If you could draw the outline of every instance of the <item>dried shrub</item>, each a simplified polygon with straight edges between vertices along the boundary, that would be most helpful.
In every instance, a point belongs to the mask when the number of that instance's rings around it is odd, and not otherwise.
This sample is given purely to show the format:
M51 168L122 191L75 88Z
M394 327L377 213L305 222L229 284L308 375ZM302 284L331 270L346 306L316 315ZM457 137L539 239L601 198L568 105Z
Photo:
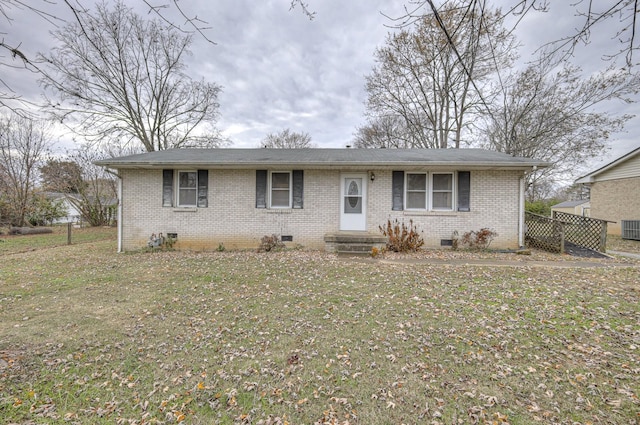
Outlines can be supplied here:
M392 222L389 218L384 226L378 226L381 233L388 238L386 249L393 252L417 252L424 244L424 240L421 234L417 229L412 220L410 220L408 227L405 222L401 222L395 219Z
M283 243L278 235L272 234L271 236L267 235L263 236L260 244L257 251L260 252L268 252L281 250L285 248L285 244Z
M494 238L498 236L497 232L487 228L483 228L478 231L471 231L464 233L459 243L471 249L476 249L478 250L487 249Z

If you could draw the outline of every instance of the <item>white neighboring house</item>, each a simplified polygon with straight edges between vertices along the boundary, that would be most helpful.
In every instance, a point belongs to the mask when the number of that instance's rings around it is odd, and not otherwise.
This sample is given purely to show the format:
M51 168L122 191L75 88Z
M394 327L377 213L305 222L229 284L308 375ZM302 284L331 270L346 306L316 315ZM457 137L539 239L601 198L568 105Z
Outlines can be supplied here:
M71 197L76 198L76 195L67 193L51 192L47 192L46 197L53 202L57 204L62 205L66 212L66 216L53 221L53 224L70 223L76 223L80 222L81 218L81 213L70 200Z

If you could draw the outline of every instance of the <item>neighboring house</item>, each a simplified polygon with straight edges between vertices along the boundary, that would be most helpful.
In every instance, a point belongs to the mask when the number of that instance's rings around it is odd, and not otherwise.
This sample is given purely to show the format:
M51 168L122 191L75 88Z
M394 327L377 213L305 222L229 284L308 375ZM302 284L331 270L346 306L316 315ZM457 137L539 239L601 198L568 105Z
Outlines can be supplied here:
M276 234L289 243L309 249L326 249L326 236L342 232L370 233L380 236L379 226L397 218L408 225L410 220L422 231L427 248L450 244L454 232L463 233L488 228L498 233L491 246L497 248L517 248L523 245L524 211L524 177L527 172L548 164L532 159L513 157L499 152L471 149L173 149L98 161L96 164L116 170L119 177L118 251L144 248L152 234L177 237L176 248L211 250L222 244L228 248L257 248L263 236Z
M73 222L79 222L81 217L81 213L70 200L70 197L74 197L75 195L66 193L52 192L48 192L45 194L49 200L57 204L62 206L62 207L66 213L64 217L54 220L54 224L66 223Z
M73 193L46 192L47 198L63 207L66 212L66 216L56 220L55 219L54 224L66 223L76 223L80 224L88 218L83 217L83 213L78 209L77 205L82 204L83 199L79 194ZM114 223L116 213L117 199L113 198L100 198L100 204L104 207L104 212L107 217L113 217L109 221ZM87 199L89 203L95 204L96 197L91 196Z
M640 220L640 147L639 147L604 166L588 174L577 179L574 183L586 184L590 185L590 202L591 208L590 217L616 222L608 224L607 230L609 234L621 235L621 220Z
M551 209L553 215L554 210L555 211L578 215L588 217L590 217L590 204L589 200L571 200L569 201L565 201L552 206Z

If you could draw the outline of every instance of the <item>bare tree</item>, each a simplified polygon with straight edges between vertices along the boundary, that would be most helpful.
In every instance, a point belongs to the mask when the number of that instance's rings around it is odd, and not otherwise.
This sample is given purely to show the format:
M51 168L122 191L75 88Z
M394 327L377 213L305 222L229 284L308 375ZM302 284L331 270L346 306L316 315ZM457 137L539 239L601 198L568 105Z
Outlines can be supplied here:
M39 25L48 24L57 27L66 23L66 16L70 10L77 14L83 7L84 0L66 0L54 1L44 0L40 3L21 0L0 0L0 21L8 25L0 25L0 69L21 69L26 73L37 74L41 72L39 59L29 54L30 46L26 46L9 31L1 28L8 28L12 25L25 27L31 24ZM168 27L178 33L188 36L196 35L213 44L207 33L211 28L206 20L191 11L177 0L139 0L148 7L148 12L154 15ZM0 106L21 114L29 115L28 107L37 106L23 98L21 93L17 92L7 77L0 72ZM303 0L289 0L289 10L299 8L311 21L316 15ZM21 21L17 17L37 18L32 23Z
M567 58L573 54L577 46L589 44L594 38L617 40L620 45L620 49L611 53L606 59L611 59L624 55L626 66L634 66L634 55L640 48L640 44L637 38L640 22L637 18L637 12L640 8L640 0L576 0L570 3L575 9L575 15L582 18L581 23L565 35L543 47L550 47L549 51ZM390 17L395 24L401 28L412 24L417 20L422 19L425 14L439 16L438 7L433 0L415 0L405 7L405 13L400 16ZM539 12L545 13L549 12L550 0L512 0L505 3L505 15L513 15L517 18L515 26L519 24L527 14ZM441 7L454 3L459 6L462 13L484 15L488 9L486 0L442 0ZM441 28L444 33L454 31L454 27L448 25ZM514 26L510 31L516 30Z
M537 171L529 176L529 188L542 185L544 181L556 181L573 176L586 161L603 153L610 134L622 130L625 123L631 117L627 115L615 115L606 111L605 102L615 100L631 102L630 96L640 92L640 76L619 71L612 67L583 80L580 68L566 64L559 68L556 63L547 60L535 63L513 76L513 81L505 92L503 101L488 117L486 147L512 155L535 158L549 162L552 166Z
M589 45L595 32L598 37L619 41L620 48L606 56L605 59L613 59L622 55L627 66L634 66L634 54L640 47L636 38L639 23L636 17L640 11L639 0L578 0L573 3L575 7L576 15L582 17L582 25L574 28L573 32L566 35L561 38L550 43L548 47L555 53L561 53L565 59L574 53L576 47L580 45ZM533 2L537 10L547 11L547 0L538 0ZM527 10L520 5L525 14Z
M59 159L48 159L45 164L40 167L40 175L42 182L42 189L49 192L72 193L79 193L82 189L82 168L77 162Z
M401 117L393 116L382 116L377 119L357 128L354 135L353 144L355 148L411 148L411 139L405 127Z
M311 136L305 132L294 132L289 129L285 129L277 133L271 133L267 135L260 144L260 148L284 148L288 149L297 148L314 148L317 146L311 142Z
M400 116L410 138L409 143L412 147L434 148L461 147L463 132L471 128L473 114L486 109L488 91L483 86L498 67L508 66L513 58L514 38L501 27L502 17L499 11L487 12L482 16L475 13L468 14L455 2L450 2L436 15L426 15L417 20L413 28L389 35L384 46L375 51L376 65L366 81L368 114L374 121L383 116ZM441 31L444 27L456 29L448 32Z
M61 45L42 57L48 64L43 80L45 87L54 94L49 106L58 119L67 124L70 117L78 119L70 122L72 128L87 139L107 143L121 143L141 146L147 151L193 146L217 146L221 142L213 126L217 116L220 87L213 83L191 80L185 73L184 58L188 54L192 38L156 21L146 21L119 1L111 11L105 3L98 4L95 13L85 10L73 9L77 20L52 33Z
M149 11L154 13L163 21L171 27L181 32L189 34L194 33L198 33L202 38L215 45L215 42L208 37L206 33L210 28L207 21L199 16L190 14L188 10L181 5L178 0L163 0L159 2L155 0L142 0L149 7ZM300 8L303 15L307 16L309 20L314 20L316 12L311 10L308 5L302 0L290 0L289 10ZM179 25L176 20L168 17L167 10L176 10L183 19L184 25Z
M23 72L34 74L39 73L39 68L34 57L30 57L23 47L21 41L17 40L4 30L0 30L0 70L19 70ZM44 22L54 23L62 20L40 8L43 4L37 5L32 2L27 3L21 0L0 0L0 20L9 25L1 27L7 28L14 23L14 14L22 12L28 16L36 16ZM24 100L20 93L16 92L11 81L7 80L5 72L0 72L0 106L20 115L29 115L25 107L31 106L29 101Z
M316 12L311 10L308 5L307 3L306 3L302 0L291 0L290 3L290 10L292 10L296 8L296 6L299 6L303 14L307 16L310 20L313 20L316 14Z
M36 182L38 167L46 152L46 147L49 141L48 124L42 121L37 121L14 114L0 118L0 213L2 221L17 226L24 226L30 201L33 196Z
M103 167L98 166L93 163L108 156L87 143L73 152L69 157L70 163L74 163L81 173L73 173L70 183L72 187L77 188L77 192L67 194L67 199L81 214L84 220L88 221L91 226L109 225L114 221L118 203L117 196L117 178Z

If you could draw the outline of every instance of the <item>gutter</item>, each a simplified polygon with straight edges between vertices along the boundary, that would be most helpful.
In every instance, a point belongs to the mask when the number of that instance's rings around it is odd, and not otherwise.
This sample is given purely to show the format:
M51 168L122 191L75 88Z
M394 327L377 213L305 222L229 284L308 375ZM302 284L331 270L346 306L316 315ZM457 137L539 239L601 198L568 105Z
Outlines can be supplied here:
M105 162L99 161L96 165L119 169L153 169L176 168L231 169L260 169L277 167L288 168L325 169L329 170L356 169L368 170L372 168L379 170L412 169L437 168L444 169L485 170L529 170L538 166L545 167L547 163L510 163L488 162L434 162L328 162L299 162L295 163L283 162L246 162L224 163L198 162L141 162L131 163Z

